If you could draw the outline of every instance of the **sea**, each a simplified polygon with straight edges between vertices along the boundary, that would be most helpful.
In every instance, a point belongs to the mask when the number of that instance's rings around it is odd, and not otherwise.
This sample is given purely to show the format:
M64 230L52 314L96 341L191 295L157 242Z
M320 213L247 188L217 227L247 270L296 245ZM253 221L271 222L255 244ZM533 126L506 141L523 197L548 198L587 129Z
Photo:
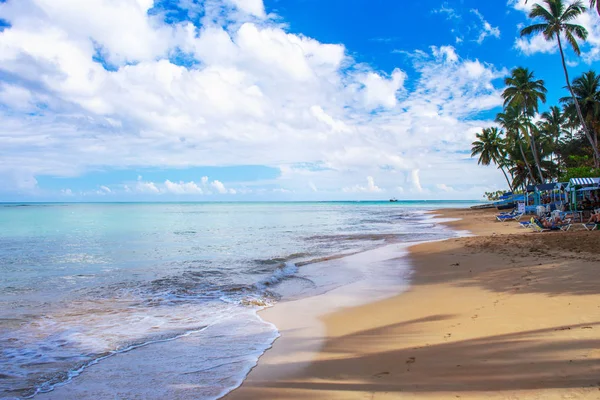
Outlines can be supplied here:
M0 399L26 399L71 384L89 369L111 357L161 343L195 335L200 338L202 358L193 360L200 372L198 377L199 399L217 399L238 386L279 334L276 326L262 320L257 312L276 303L315 295L366 277L381 274L409 281L409 275L395 271L393 265L349 271L340 263L326 262L393 244L440 240L461 234L434 222L427 211L445 207L469 207L473 202L398 201L392 202L182 203L6 203L0 204Z

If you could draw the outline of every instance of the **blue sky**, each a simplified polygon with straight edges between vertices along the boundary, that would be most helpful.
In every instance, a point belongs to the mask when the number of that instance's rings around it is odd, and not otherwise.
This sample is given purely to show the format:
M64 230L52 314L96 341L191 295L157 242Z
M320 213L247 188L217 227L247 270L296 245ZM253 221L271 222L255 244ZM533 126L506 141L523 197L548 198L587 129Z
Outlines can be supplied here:
M528 22L524 0L427 0L416 2L388 0L124 0L117 2L106 0L8 0L0 2L0 184L0 201L71 201L324 200L401 198L410 199L479 199L484 191L503 188L503 176L495 168L478 167L467 152L476 132L492 124L501 104L502 79L515 66L526 66L545 82L550 94L543 110L567 94L556 46L539 38L518 39L518 30ZM581 58L567 52L572 77L597 66L600 58L600 26L597 15L588 12L580 21L591 32Z

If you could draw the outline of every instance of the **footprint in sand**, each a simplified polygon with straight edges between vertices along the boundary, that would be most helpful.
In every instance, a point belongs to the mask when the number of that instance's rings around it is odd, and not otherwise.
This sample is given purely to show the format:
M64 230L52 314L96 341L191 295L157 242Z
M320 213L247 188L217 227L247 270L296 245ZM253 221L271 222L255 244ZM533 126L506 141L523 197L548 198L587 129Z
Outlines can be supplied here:
M384 371L385 372L381 372L373 375L373 377L377 378L381 378L382 377L390 374L390 372Z

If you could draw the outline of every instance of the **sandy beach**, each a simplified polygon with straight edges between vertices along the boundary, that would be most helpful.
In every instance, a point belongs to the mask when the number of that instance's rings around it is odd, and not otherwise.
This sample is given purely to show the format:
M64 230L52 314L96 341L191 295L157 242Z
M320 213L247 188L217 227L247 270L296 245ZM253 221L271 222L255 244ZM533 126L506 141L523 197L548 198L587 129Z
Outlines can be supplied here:
M347 301L348 293L331 292L324 295L280 304L263 312L262 317L278 326L282 335L262 358L241 387L227 396L227 400L248 399L380 399L396 398L451 399L600 399L600 233L579 230L534 234L517 227L516 223L492 223L494 211L443 210L435 213L444 218L461 218L447 224L455 229L468 230L477 236L417 245L411 248L409 258L414 268L409 289L399 295L354 308Z

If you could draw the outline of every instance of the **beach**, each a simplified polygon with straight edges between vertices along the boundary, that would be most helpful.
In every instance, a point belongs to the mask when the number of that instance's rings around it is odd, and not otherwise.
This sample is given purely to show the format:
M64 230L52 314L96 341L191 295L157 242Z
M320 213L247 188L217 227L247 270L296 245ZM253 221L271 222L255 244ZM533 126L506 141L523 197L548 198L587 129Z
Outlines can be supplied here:
M461 220L445 223L454 229L467 230L478 236L421 244L411 247L408 258L413 268L409 288L399 295L356 307L348 306L351 290L334 291L318 296L279 304L262 312L260 317L278 326L281 336L261 358L241 387L228 395L225 399L386 399L390 398L441 399L600 399L600 393L600 263L600 233L577 230L536 234L521 229L516 222L494 223L495 210L442 210L435 213L440 217Z

